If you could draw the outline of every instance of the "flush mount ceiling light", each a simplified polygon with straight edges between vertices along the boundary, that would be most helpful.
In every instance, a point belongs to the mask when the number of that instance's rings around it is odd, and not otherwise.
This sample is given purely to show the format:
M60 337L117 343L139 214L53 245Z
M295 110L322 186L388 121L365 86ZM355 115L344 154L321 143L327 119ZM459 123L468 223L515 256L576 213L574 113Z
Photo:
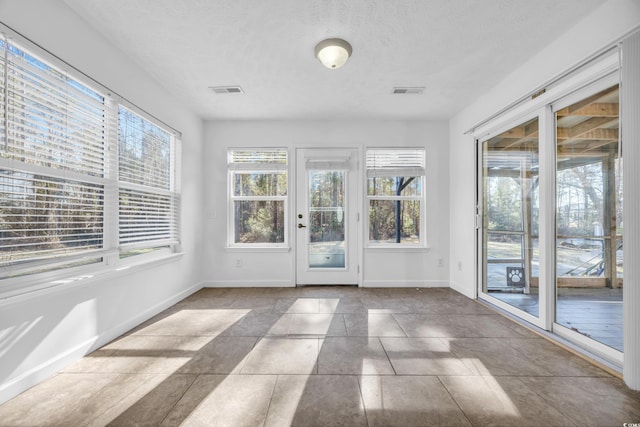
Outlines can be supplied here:
M348 42L342 39L333 38L331 39L327 39L322 41L315 46L314 52L317 59L326 67L330 69L336 69L342 67L350 56L352 52L352 47Z

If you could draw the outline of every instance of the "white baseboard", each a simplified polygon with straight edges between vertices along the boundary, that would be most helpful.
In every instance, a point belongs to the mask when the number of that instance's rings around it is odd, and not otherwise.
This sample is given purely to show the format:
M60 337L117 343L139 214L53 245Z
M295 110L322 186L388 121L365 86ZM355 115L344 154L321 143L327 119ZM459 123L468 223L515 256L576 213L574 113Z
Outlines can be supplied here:
M91 352L99 348L155 315L168 308L202 288L204 284L201 282L153 306L132 318L128 319L105 331L75 346L52 357L48 360L38 365L0 385L0 404L5 402L53 375Z
M210 280L202 282L204 287L213 288L231 288L238 287L236 288L251 287L296 287L295 283L291 281L273 280Z
M471 299L477 299L477 294L474 288L470 288L467 286L463 286L455 282L450 282L450 288L454 290Z
M428 281L422 280L364 280L361 286L364 287L377 288L375 287L394 288L434 288L449 287L449 283L445 281L427 280Z
M274 280L226 280L220 281L214 280L203 282L203 287L207 288L220 288L265 287L296 287L295 283L291 282ZM449 283L445 281L404 280L364 280L360 287L410 288L415 287L424 288L449 287Z
M0 404L5 402L32 387L40 382L45 380L59 371L90 352L93 345L97 337L95 337L84 342L70 349L55 356L43 363L30 369L0 386Z

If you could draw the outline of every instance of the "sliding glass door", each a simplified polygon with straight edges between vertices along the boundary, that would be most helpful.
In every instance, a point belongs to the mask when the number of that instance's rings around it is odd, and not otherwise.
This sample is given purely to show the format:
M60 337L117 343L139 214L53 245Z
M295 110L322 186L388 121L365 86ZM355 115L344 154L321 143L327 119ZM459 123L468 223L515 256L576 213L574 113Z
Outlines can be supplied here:
M481 268L482 272L482 294L495 298L494 303L508 305L535 318L539 316L538 270L539 262L538 240L539 182L538 169L539 137L539 121L537 115L481 142L482 232Z
M527 114L512 114L515 118L477 138L478 168L477 208L478 248L478 289L479 297L541 328L555 333L616 364L622 365L623 339L623 205L622 154L619 132L619 81L616 72L534 104Z
M616 83L603 89L597 88L574 95L554 106L556 130L556 300L555 320L557 331L566 334L579 334L578 340L589 340L621 352L623 348L622 309L623 237L622 160L619 139L619 89Z

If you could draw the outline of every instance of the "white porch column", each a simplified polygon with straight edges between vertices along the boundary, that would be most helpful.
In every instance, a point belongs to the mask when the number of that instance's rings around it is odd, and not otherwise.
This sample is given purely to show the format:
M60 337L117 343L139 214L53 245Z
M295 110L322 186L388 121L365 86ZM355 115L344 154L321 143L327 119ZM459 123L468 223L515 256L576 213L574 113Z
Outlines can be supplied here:
M632 389L640 391L640 165L640 32L636 32L622 42L621 103L621 118L623 165L624 228L623 232L624 258L623 298L624 322L624 356L623 375L625 383Z

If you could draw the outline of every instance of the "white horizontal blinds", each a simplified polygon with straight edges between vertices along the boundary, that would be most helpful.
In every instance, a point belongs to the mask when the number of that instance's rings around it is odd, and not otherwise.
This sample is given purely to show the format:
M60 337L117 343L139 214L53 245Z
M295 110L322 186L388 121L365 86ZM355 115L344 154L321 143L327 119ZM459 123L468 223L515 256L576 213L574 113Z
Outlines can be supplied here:
M118 111L119 129L119 180L121 181L153 188L171 190L171 145L172 135L151 122L124 107L120 106Z
M5 47L6 51L5 75L6 99L6 145L5 156L18 161L54 169L69 170L83 174L100 177L104 176L104 120L105 112L103 96L69 77L65 72L47 64L11 42L7 42Z
M177 220L177 212L178 200L169 195L164 195L121 188L119 195L119 207L120 245L124 247L128 245L145 246L155 246L174 243L178 240Z
M62 70L47 64L10 40L2 39L0 43L0 124L1 141L0 148L0 259L1 277L47 269L47 265L68 264L84 254L91 254L93 262L100 261L103 248L105 179L104 162L104 128L105 112L103 96L66 75Z
M425 149L410 148L412 149L368 149L366 155L366 160L367 176L370 177L421 176L425 175Z
M337 158L335 159L306 159L305 164L305 170L349 170L351 166L350 158Z
M177 142L175 136L143 117L120 105L118 113L119 121L118 167L119 183L119 243L122 248L132 248L155 247L177 243L179 239L178 218L180 202L175 183L175 155Z
M6 73L7 51L6 46L7 44L5 38L0 38L0 152L6 151L6 103L7 99L5 95L7 90L5 77Z
M287 169L287 149L257 149L253 150L247 149L233 149L228 151L228 164L230 170L252 170L259 171L263 170L284 171Z
M89 250L101 249L103 241L103 186L14 171L0 170L0 211L2 215L0 231L0 267L73 255Z
M179 154L179 141L161 126L121 106L96 85L87 86L73 76L80 76L76 71L52 58L46 54L33 55L33 50L0 34L0 279L109 260L119 244L128 248L163 246L178 242L179 191L176 178L176 159Z

